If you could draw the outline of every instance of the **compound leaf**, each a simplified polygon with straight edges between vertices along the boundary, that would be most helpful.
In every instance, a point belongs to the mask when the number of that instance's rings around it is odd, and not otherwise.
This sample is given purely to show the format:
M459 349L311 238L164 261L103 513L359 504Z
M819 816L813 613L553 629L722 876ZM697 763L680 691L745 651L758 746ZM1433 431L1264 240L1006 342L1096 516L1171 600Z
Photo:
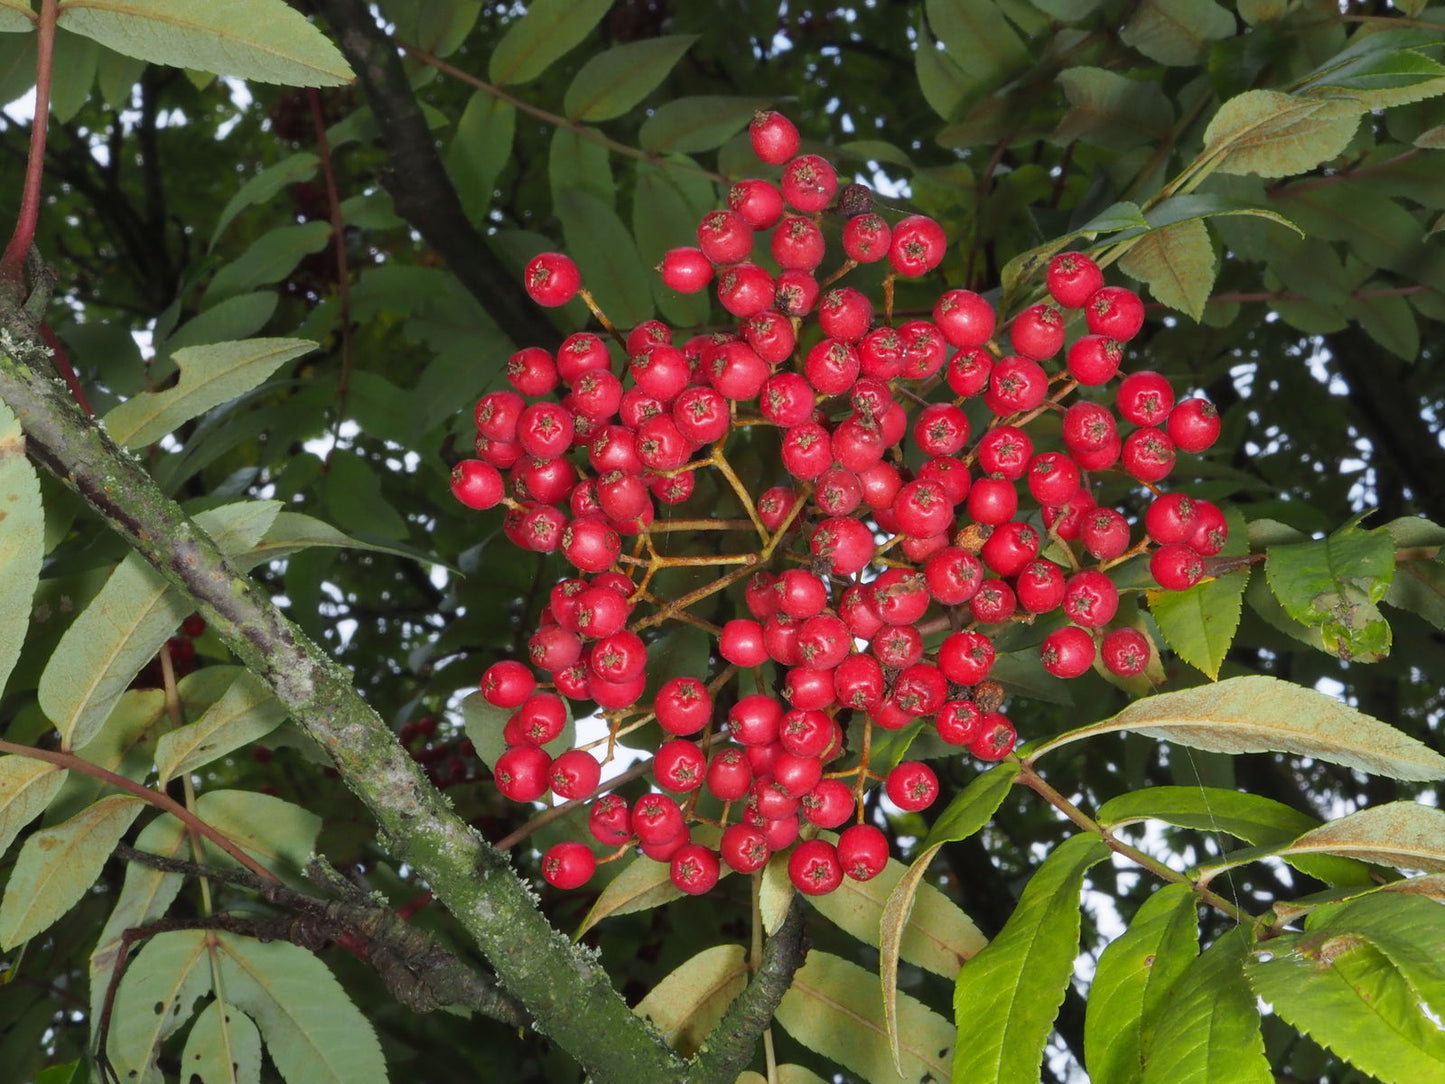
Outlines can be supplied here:
M681 1055L689 1058L698 1051L714 1025L720 1020L732 1001L747 985L749 973L744 947L737 945L717 945L696 954L658 983L634 1008L635 1013L651 1021Z
M146 943L128 966L118 988L107 1051L121 1080L137 1080L144 1084L161 1084L163 1077L156 1064L162 1042L190 1018L196 1001L211 990L212 978L206 947L207 931L197 930L159 932Z
M261 1084L261 1041L259 1031L249 1017L238 1009L217 999L210 1002L197 1017L188 1034L181 1060L182 1070L188 1082L193 1076L198 1076L203 1084Z

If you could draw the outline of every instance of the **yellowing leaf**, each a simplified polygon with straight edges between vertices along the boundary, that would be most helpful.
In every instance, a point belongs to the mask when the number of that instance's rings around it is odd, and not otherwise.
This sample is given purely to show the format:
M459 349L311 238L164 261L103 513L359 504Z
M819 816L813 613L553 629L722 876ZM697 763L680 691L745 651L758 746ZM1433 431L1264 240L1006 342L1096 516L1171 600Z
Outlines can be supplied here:
M127 968L118 990L107 1051L121 1080L138 1080L143 1084L162 1084L163 1076L155 1064L163 1041L191 1018L195 1002L211 989L211 972L206 951L207 932L198 930L161 932L145 943Z
M62 824L28 836L17 858L0 905L0 948L10 949L48 928L74 906L94 883L111 851L146 803L132 795L110 795L80 812Z
M1033 757L1086 737L1123 730L1208 751L1230 753L1275 751L1307 756L1402 780L1428 781L1445 778L1445 757L1398 730L1318 691L1266 676L1248 676L1225 680L1217 684L1142 698L1110 719L1068 732L1039 746Z
M18 832L43 811L58 792L68 773L67 769L44 761L14 755L0 757L0 858L7 851Z
M0 401L0 689L1 693L23 645L44 552L44 522L38 478L27 458L20 424L7 405Z
M1301 836L1279 854L1284 855L1322 853L1345 856L1368 862L1434 873L1445 873L1445 811L1407 801L1398 801L1365 809L1330 822Z
M199 1015L189 1031L181 1061L185 1074L198 1076L204 1084L259 1084L261 1077L261 1038L256 1026L247 1015L238 1009L219 1000L212 1000Z
M353 74L341 53L310 21L282 0L61 0L58 26L93 39L122 54L157 63L271 83L299 86L329 86L350 83Z
M1305 172L1340 153L1351 139L1359 123L1362 107L1354 101L1334 99L1303 99L1272 90L1249 90L1225 102L1207 127L1204 138L1204 153L1212 158L1214 168L1220 172L1237 174L1254 173L1264 177L1281 177Z
M697 1052L713 1027L722 1017L733 1000L747 985L749 972L744 947L737 945L717 945L693 956L661 981L633 1009L636 1014L650 1020L681 1055L690 1057Z
M208 707L198 720L161 735L154 757L161 784L216 759L267 734L282 722L287 713L272 691L253 675L242 673L230 686L219 700Z
M1120 263L1120 268L1128 274L1147 283L1154 296L1161 302L1199 321L1213 285L1216 270L1213 249L1204 223L1196 218L1146 233L1134 241Z

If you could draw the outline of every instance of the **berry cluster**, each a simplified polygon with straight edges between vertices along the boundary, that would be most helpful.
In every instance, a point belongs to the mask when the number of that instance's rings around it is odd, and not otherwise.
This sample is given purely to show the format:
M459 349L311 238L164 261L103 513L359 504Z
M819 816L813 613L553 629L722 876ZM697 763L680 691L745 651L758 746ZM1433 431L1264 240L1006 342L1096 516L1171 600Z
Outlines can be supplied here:
M786 848L792 882L814 895L879 873L889 856L885 835L863 819L863 793L878 780L896 808L918 812L935 800L939 780L922 759L880 766L871 755L877 732L929 727L942 741L992 761L1010 753L1016 738L991 672L999 629L1059 611L1066 621L1042 642L1042 663L1055 676L1078 676L1099 661L1116 675L1142 672L1153 648L1140 630L1115 621L1120 596L1106 570L1144 552L1161 588L1189 588L1225 540L1225 519L1211 503L1157 490L1181 451L1203 451L1220 430L1214 408L1204 399L1177 400L1158 372L1131 372L1107 395L1145 311L1133 291L1108 284L1087 254L1062 252L1047 266L1046 296L1002 325L991 303L968 289L947 289L929 312L895 320L894 282L930 273L946 254L944 230L924 215L886 221L861 185L842 185L828 160L798 151L798 132L785 117L761 112L750 127L754 152L782 176L733 184L725 208L702 217L695 245L669 251L658 268L667 287L686 293L712 287L736 327L675 342L672 330L655 320L622 335L596 306L568 256L547 252L528 263L524 284L539 305L560 306L580 294L626 357L619 365L606 338L589 330L569 336L555 355L535 347L517 352L507 367L512 389L488 394L476 406L476 456L455 466L452 490L474 509L506 504L505 536L530 551L560 551L578 572L554 586L527 660L496 663L480 683L485 700L510 712L495 779L515 801L590 799L591 835L618 856L633 847L669 866L681 891L706 892L725 867L749 873ZM663 735L649 766L655 789L632 801L598 791L602 765L589 747L552 756L542 747L562 733L570 700L595 703L608 720L607 756L618 737L655 721ZM705 628L716 640L710 672L672 676L643 704L653 631L674 620ZM1139 540L1123 512L1095 504L1096 477L1120 471L1151 497ZM544 855L543 877L561 888L585 884L598 862L591 845L568 841ZM728 451L765 441L779 474L767 488L739 476ZM714 567L712 582L669 599L656 592L655 573L681 565ZM686 507L707 472L747 516L731 520ZM863 264L882 269L882 312L863 291L836 283ZM834 223L824 212L840 212L843 261L819 281ZM729 590L740 607L718 625L696 612ZM686 557L661 552L687 536L714 540ZM720 829L711 847L693 836L702 823ZM769 256L750 259L762 238Z

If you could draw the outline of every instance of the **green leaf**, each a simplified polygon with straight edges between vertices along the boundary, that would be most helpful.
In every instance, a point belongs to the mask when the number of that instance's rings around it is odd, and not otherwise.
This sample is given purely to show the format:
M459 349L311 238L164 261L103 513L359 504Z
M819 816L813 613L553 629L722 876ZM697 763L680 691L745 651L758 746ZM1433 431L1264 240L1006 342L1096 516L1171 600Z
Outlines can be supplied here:
M133 552L117 567L101 590L64 633L39 680L38 693L39 705L60 732L64 748L83 747L96 736L134 677L195 606ZM250 548L270 526L280 506L278 501L247 501L197 514L194 522L209 533L224 552L231 554Z
M553 134L549 147L548 176L554 204L559 204L570 190L581 190L593 195L610 208L616 204L616 185L612 173L610 151L595 138L598 134L593 128L559 127Z
M1394 574L1394 541L1384 529L1367 531L1350 524L1322 540L1271 547L1267 550L1266 579L1275 597L1294 620L1320 629L1326 650L1345 659L1367 662L1378 661L1390 652L1391 629L1376 605L1384 598Z
M95 41L60 30L56 34L52 59L53 71L51 94L51 107L54 117L61 122L69 123L89 99L102 50Z
M1017 33L1005 18L994 0L926 0L925 9L931 30L943 44L950 60L956 64L970 82L983 86L994 86L1029 66L1033 59Z
M560 193L556 209L561 222L568 251L578 264L584 285L590 289L599 306L617 327L633 327L653 317L653 307L650 280L630 233L613 210L594 195L580 189L569 189Z
M1169 646L1182 659L1216 680L1239 625L1244 596L1252 570L1247 566L1222 576L1213 577L1183 591L1153 590L1146 592L1150 612ZM1238 556L1248 552L1248 537L1242 517L1232 509L1227 515L1228 535L1221 553L1225 556Z
M1153 230L1134 240L1119 265L1124 272L1148 284L1153 295L1162 303L1189 315L1198 323L1213 286L1216 269L1214 254L1207 230L1202 221L1192 219L1159 229Z
M810 1070L797 1064L782 1064L777 1066L776 1084L830 1084ZM756 1072L749 1070L739 1075L735 1084L771 1084L768 1079Z
M954 1042L953 1030L944 1019L907 994L898 996L902 1074L895 1069L889 1056L878 989L871 973L848 961L815 949L811 950L777 1009L776 1020L795 1040L875 1084L917 1084L948 1081L949 1054Z
M104 426L118 443L137 448L153 443L185 422L245 392L264 381L282 365L317 349L317 344L308 340L262 338L184 348L175 352L175 360L182 372L178 384L163 391L141 393L113 408L104 418Z
M712 1028L723 1016L733 999L746 987L750 975L743 946L723 944L711 947L693 956L660 981L633 1009L634 1013L650 1021L680 1055L691 1057L700 1049Z
M34 833L25 840L8 879L0 909L0 949L11 949L46 929L72 908L95 882L115 845L146 804L134 795L111 795L93 804L60 825Z
M691 172L696 168L691 159L676 158L668 160L681 168L644 162L637 169L632 210L633 230L640 258L646 266L655 268L668 250L695 231L697 221L715 204L716 192L712 182ZM696 326L707 321L711 308L708 292L683 294L670 290L662 283L660 275L649 275L653 292L663 316L678 326Z
M639 854L604 888L574 934L574 940L579 939L590 929L606 918L654 908L682 897L683 893L672 883L669 863L656 861ZM703 826L693 831L694 842L705 842L714 846L721 833L716 829ZM722 876L728 876L730 871L725 864L722 868Z
M68 774L68 770L48 762L15 755L0 756L0 858L4 855L19 832L44 810L59 791Z
M122 946L124 934L130 929L148 924L163 916L182 889L184 878L181 874L163 872L137 863L128 863L120 892L89 959L91 1026L93 1040L97 1039L106 988ZM189 837L181 821L166 813L151 820L140 833L135 842L135 849L166 858L188 858Z
M276 227L261 235L238 257L220 268L212 279L205 296L205 303L209 306L228 296L252 290L257 287L277 283L286 278L306 256L319 252L329 243L332 231L330 220Z
M961 108L974 84L957 61L939 47L921 18L918 27L918 42L914 54L915 73L924 99L933 110L946 121L954 119Z
M0 509L0 604L0 688L2 692L21 651L30 622L33 602L45 549L44 517L38 478L26 455L24 438L19 421L7 405L0 401Z
M372 1027L328 969L314 954L287 942L262 943L224 933L215 935L219 982L228 1000L258 1023L271 1058L283 1077L294 1084L354 1084L361 1081L383 1083L388 1079L386 1064Z
M61 0L57 26L93 39L118 52L151 62L291 86L330 86L348 84L354 76L340 51L307 19L283 0Z
M1438 554L1433 560L1421 559L1402 560L1397 563L1395 575L1383 599L1389 605L1415 613L1439 629L1445 629L1445 563Z
M1082 237L1092 240L1100 234L1137 230L1147 230L1150 224L1137 204L1123 200L1110 206L1084 225L1046 243L1024 252L1010 259L1001 275L1005 309L1009 300L1016 296L1023 284L1036 277L1040 277L1053 255L1068 248L1073 241Z
M1137 1080L1147 1062L1154 1035L1154 1024L1171 988L1198 955L1197 902L1191 885L1171 884L1159 888L1139 909L1128 929L1106 947L1099 960L1089 993L1085 1023L1085 1058L1092 1084L1123 1084Z
M1305 934L1288 934L1265 943L1246 964L1246 974L1255 993L1269 1002L1277 1015L1353 1065L1388 1084L1409 1084L1445 1075L1445 1036L1427 1012L1428 999L1411 979L1422 976L1433 981L1437 997L1442 976L1436 959L1419 960L1408 944L1411 931L1401 922L1408 909L1389 907L1391 926L1381 931L1371 923L1358 933L1346 915L1333 914L1334 921L1316 922L1312 915ZM1418 902L1434 913L1440 906L1422 900ZM1403 948L1404 967L1398 957Z
M1081 922L1079 898L1086 871L1109 855L1108 848L1097 834L1078 834L1059 844L1031 877L1012 915L997 936L960 971L954 991L955 1018L958 1028L952 1078L956 1082L1010 1082L1037 1078L1044 1048L1067 987L1078 951Z
M159 781L163 785L172 779L190 772L264 736L286 719L287 711L267 685L250 673L241 673L230 686L222 697L208 708L198 720L165 733L159 740L155 756Z
M483 90L476 90L455 125L455 133L447 150L446 165L469 220L479 222L485 217L493 202L495 182L512 157L516 122L516 107Z
M1367 285L1360 294L1349 299L1344 306L1346 315L1357 322L1378 343L1407 362L1414 362L1420 353L1420 331L1413 308L1405 297L1386 293L1371 293L1372 286ZM1373 290L1388 289L1375 280Z
M188 1034L181 1060L183 1074L188 1081L197 1075L203 1084L261 1084L261 1038L256 1026L244 1012L217 999L210 1002L197 1017Z
M162 1042L191 1018L195 1002L211 990L212 977L207 949L207 932L202 930L166 931L152 937L129 964L118 988L107 1051L120 1080L137 1080L144 1084L161 1084L163 1077L156 1064Z
M1238 926L1221 937L1194 961L1168 992L1168 1001L1157 1015L1153 1041L1142 1080L1144 1084L1271 1084L1275 1079L1265 1055L1256 1000L1244 980L1243 965L1252 940L1252 926Z
M571 82L564 97L564 113L570 120L599 121L613 119L629 111L658 86L697 39L698 35L664 35L614 46L589 58Z
M184 347L202 347L214 343L247 339L263 328L277 309L278 297L274 291L260 291L230 297L204 310L181 325L157 347L157 357L173 360L174 351Z
M755 113L768 107L770 99L717 95L698 95L674 99L659 106L643 123L639 131L639 141L643 149L660 153L690 153L715 149L723 144L748 124Z
M304 869L313 853L322 824L320 817L298 805L270 795L240 790L210 790L200 795L195 802L195 813L274 872L296 875ZM203 842L207 862L230 865L235 861L209 841Z
M1219 172L1233 174L1254 173L1264 177L1281 177L1303 173L1341 153L1358 127L1362 109L1356 102L1333 99L1303 99L1272 90L1249 90L1223 103L1204 133L1204 154Z
M220 212L207 247L211 250L219 237L240 212L253 205L268 203L289 185L310 180L315 174L320 161L317 155L309 151L302 151L291 155L250 178L230 198Z
M1127 792L1107 801L1096 813L1100 825L1112 828L1149 819L1157 819L1173 825L1209 831L1222 831L1253 844L1287 842L1319 825L1319 821L1280 802L1259 795L1213 787L1189 786L1162 786Z
M1035 748L1033 758L1086 737L1123 730L1211 752L1232 753L1273 751L1296 754L1402 780L1433 781L1445 777L1445 758L1419 741L1323 693L1268 676L1244 676L1205 686L1140 699L1109 719L1068 732Z
M537 0L527 5L525 15L508 29L492 52L489 64L489 81L499 85L513 85L527 82L542 74L551 64L583 41L612 6L613 0Z
M1283 856L1319 853L1338 855L1404 869L1445 873L1445 811L1409 801L1397 801L1364 809L1332 821L1301 836L1279 854Z
M1125 150L1166 137L1174 121L1174 108L1157 83L1133 79L1098 67L1073 67L1059 73L1058 82L1070 107L1055 130L1054 139L1062 144L1076 140L1115 150Z
M495 768L496 761L507 749L502 730L513 713L512 709L499 708L485 701L476 690L461 698L461 708L464 731L473 744L478 758L489 768ZM567 716L562 732L542 748L555 758L575 744L576 729L569 701L564 700Z
M1004 761L977 775L949 804L938 817L923 844L925 850L944 842L955 842L968 838L987 824L1002 803L1020 770L1020 765L1014 761Z
M1120 39L1147 57L1164 65L1183 66L1195 64L1202 58L1210 42L1232 36L1235 31L1234 17L1228 10L1211 0L1143 0L1119 32Z

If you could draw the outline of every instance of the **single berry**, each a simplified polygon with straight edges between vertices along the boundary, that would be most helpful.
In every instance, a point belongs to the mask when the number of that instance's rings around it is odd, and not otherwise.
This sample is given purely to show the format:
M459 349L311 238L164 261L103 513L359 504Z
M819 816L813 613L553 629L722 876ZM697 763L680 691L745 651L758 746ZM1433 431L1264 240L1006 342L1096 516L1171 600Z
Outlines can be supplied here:
M842 831L836 845L836 854L846 876L859 881L869 880L878 875L886 866L889 856L888 838L877 827L867 824L856 824Z
M1133 627L1125 626L1111 631L1105 635L1100 650L1102 661L1109 671L1120 676L1132 676L1142 673L1147 667L1151 654L1149 641L1143 632Z
M1096 653L1095 641L1086 630L1073 625L1066 625L1048 634L1040 648L1040 659L1045 669L1054 676L1062 678L1072 678L1082 675L1092 666Z
M843 867L834 845L822 839L813 839L799 844L789 857L788 868L789 878L798 890L808 895L823 895L834 891L841 883L843 876Z
M538 304L547 307L560 306L571 300L577 293L581 285L580 273L574 261L563 253L547 252L538 255L527 263L524 273L524 284L529 296Z
M589 880L595 871L596 859L591 850L582 842L568 841L553 845L545 854L542 861L543 878L554 887L565 889L579 888Z
M749 137L752 149L759 159L770 165L781 165L796 155L800 141L798 130L789 119L774 111L758 111L749 124Z
M890 800L899 808L907 812L916 812L926 808L936 799L939 789L937 777L928 765L920 761L906 761L899 764L890 771L885 781L885 790Z
M1049 293L1058 304L1067 308L1082 308L1094 293L1104 285L1103 273L1095 261L1084 253L1066 252L1055 255L1050 262L1046 275L1046 283Z
M688 843L679 848L670 858L670 877L673 885L685 893L698 896L708 891L716 884L720 874L719 858L717 854L702 844Z

